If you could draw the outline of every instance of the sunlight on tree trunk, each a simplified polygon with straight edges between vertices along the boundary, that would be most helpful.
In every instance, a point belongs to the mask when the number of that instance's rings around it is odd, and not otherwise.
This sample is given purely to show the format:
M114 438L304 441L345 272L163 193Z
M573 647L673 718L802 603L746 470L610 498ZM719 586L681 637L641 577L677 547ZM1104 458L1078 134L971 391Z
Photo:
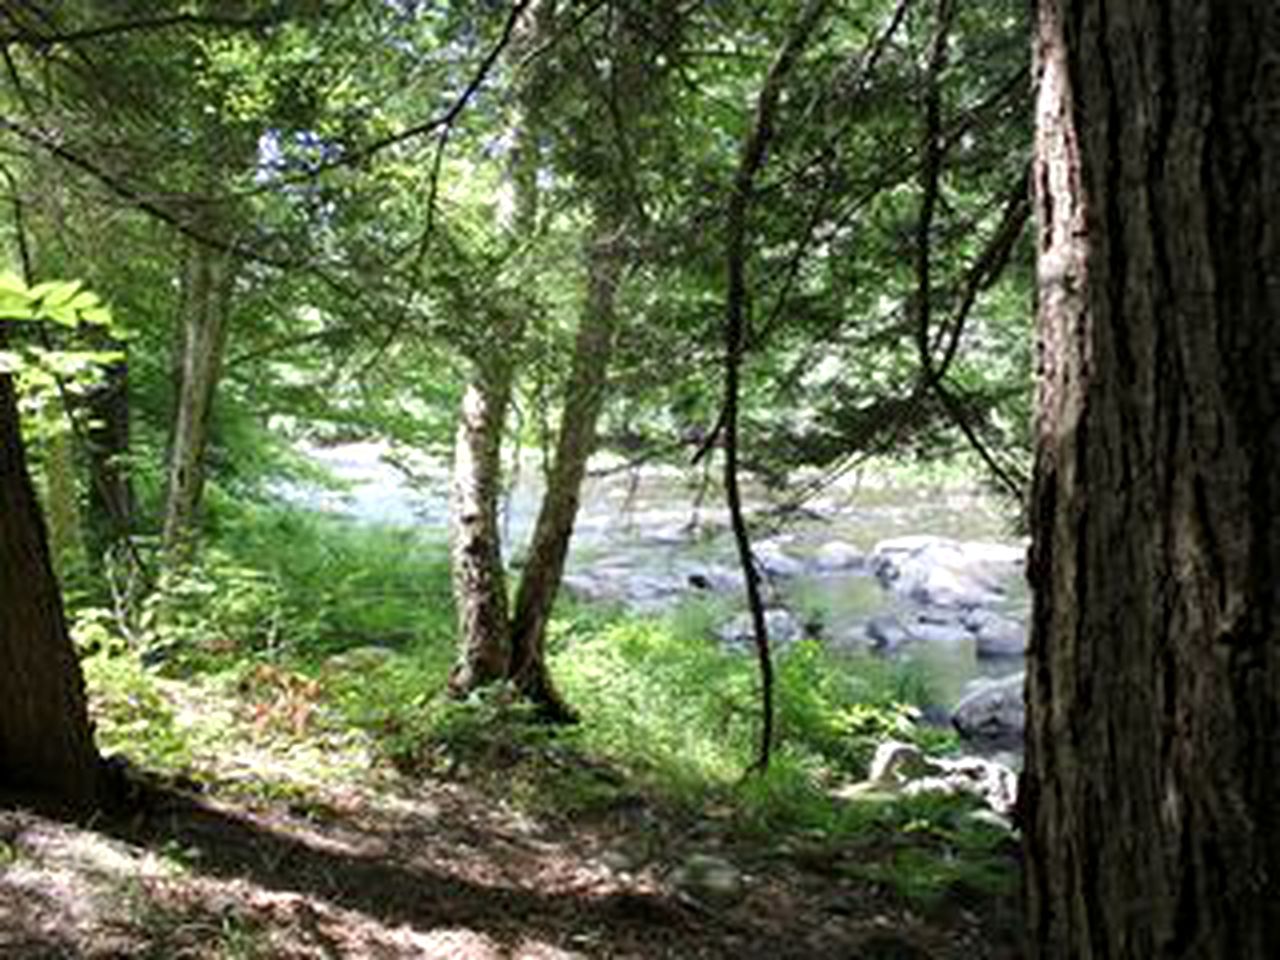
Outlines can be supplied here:
M84 548L83 532L81 528L76 481L76 468L72 434L63 413L59 410L59 422L54 425L45 442L43 470L49 546L53 565L61 580L65 579L68 570L76 568L82 561Z
M524 344L525 317L501 314L481 319L492 328L471 347L472 376L465 389L455 442L450 506L452 575L459 630L459 658L449 682L454 696L465 696L483 685L510 678L511 640L507 579L502 554L499 502L502 491L502 441L516 376L516 356ZM536 96L527 82L521 92L512 126L512 142L507 171L510 205L498 213L506 220L505 229L516 245L530 241L537 227L540 153ZM517 26L512 45L515 52L531 49L540 33L548 28L554 4L540 0Z
M479 367L477 377L465 390L455 444L451 494L452 577L460 640L460 655L449 685L460 696L506 677L510 647L506 577L502 559L498 504L501 476L501 444L505 414L509 403L513 373L510 362L500 359Z
M235 272L234 258L227 252L192 241L188 251L183 275L181 304L183 332L176 413L168 471L168 482L163 533L163 548L170 567L188 560L197 535L198 517L205 479L205 460L211 411L222 369L222 359Z

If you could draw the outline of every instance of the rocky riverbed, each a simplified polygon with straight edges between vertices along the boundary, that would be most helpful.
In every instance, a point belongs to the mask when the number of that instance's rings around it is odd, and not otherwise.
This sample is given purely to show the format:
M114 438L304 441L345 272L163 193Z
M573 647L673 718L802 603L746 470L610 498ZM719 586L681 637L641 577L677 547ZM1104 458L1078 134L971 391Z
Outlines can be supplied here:
M1020 741L1023 720L1021 676L1029 601L1023 574L1025 544L1005 535L1004 520L996 505L979 491L927 484L892 484L863 477L834 488L784 521L771 511L771 498L762 490L752 491L756 528L755 557L766 588L769 633L779 649L803 637L815 637L836 651L865 652L916 662L935 695L931 718L949 722L984 750L1005 748ZM749 648L750 626L742 605L742 578L715 494L680 470L656 468L634 471L601 461L587 486L564 586L576 599L620 605L637 612L661 613L691 599L709 599L725 611L716 634L727 646ZM348 486L345 492L302 496L314 505L345 512L360 520L416 526L443 536L447 515L444 466L428 461L406 463L379 444L351 444L309 452ZM508 554L516 567L540 496L535 469L525 470L506 501Z

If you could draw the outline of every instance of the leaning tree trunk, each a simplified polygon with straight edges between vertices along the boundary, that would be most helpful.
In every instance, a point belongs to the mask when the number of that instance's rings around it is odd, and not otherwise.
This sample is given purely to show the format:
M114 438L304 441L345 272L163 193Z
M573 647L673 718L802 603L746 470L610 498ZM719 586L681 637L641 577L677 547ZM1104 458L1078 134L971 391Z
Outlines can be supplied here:
M210 416L222 369L222 358L234 277L234 258L229 252L192 241L184 268L182 296L183 331L176 412L168 466L168 482L163 533L163 546L167 566L180 565L188 558L195 541L198 513L205 481L205 460Z
M1039 5L1037 191L1041 353L1031 566L1035 605L1028 675L1029 720L1024 801L1030 943L1035 956L1064 958L1259 957L1274 955L1280 923L1280 66L1280 5L1271 0L1104 3L1099 0L1041 0Z
M50 802L85 810L97 802L100 787L99 760L92 738L80 669L67 632L58 585L52 569L45 531L26 465L11 379L0 375L0 791L29 800Z
M621 229L615 218L600 213L589 249L587 300L577 333L553 460L518 591L512 631L511 675L520 691L555 721L572 720L573 714L555 690L545 660L546 628L562 579L589 459L595 448L597 423L606 398L608 370L616 326L616 296L624 266Z

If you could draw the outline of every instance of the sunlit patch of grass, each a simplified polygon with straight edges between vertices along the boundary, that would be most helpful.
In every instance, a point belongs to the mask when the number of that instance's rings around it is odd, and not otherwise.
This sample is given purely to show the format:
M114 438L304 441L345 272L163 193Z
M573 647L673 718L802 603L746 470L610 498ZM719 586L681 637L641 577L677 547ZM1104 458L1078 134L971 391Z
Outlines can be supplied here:
M174 706L163 693L155 675L144 668L136 656L126 652L102 652L86 658L83 664L99 749L106 753L127 753L134 762L153 770L171 774L188 773L193 767L192 734L179 724Z

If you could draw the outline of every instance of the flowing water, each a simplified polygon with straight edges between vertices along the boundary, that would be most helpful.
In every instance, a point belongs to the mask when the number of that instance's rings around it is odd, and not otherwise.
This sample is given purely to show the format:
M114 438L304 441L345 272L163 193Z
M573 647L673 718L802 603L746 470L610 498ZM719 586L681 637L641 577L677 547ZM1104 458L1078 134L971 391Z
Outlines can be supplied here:
M965 541L1016 542L998 505L982 491L921 483L892 486L856 476L782 520L768 509L771 499L763 489L748 490L761 549L785 575L770 578L771 602L791 610L834 648L866 650L866 623L875 616L912 616L912 602L886 589L865 564L823 569L820 558L834 541L867 555L880 540L925 533ZM694 585L719 587L729 604L739 595L735 556L719 494L690 473L670 468L649 468L639 471L608 467L596 471L585 487L567 573L567 585L581 594L619 601L642 610L665 610L695 592ZM386 461L384 445L361 442L306 451L348 487L340 493L293 487L285 496L319 508L341 512L359 521L416 527L441 538L447 527L447 473L442 464L422 460L406 471ZM1022 668L1021 658L979 659L972 635L946 641L909 643L897 656L918 662L940 706L950 706L982 677L998 677ZM526 465L504 502L504 528L508 554L518 566L542 494L539 471ZM1000 607L1018 617L1024 616L1028 598L1020 577L1009 577Z

